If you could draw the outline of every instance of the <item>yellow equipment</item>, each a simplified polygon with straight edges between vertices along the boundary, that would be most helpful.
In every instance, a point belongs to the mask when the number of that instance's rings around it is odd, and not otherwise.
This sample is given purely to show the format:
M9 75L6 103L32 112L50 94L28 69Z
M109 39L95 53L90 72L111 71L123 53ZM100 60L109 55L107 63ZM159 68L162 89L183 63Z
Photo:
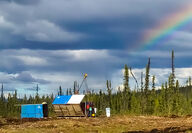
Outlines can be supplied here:
M88 75L86 72L84 75L84 79L86 79Z

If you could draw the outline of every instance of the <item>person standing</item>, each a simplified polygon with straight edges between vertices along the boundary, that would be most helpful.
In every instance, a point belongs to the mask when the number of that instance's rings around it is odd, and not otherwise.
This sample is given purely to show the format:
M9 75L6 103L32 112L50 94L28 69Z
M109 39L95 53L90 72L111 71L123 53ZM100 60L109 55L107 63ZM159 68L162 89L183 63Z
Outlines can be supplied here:
M92 115L92 107L90 105L89 110L89 114L88 114L90 118Z

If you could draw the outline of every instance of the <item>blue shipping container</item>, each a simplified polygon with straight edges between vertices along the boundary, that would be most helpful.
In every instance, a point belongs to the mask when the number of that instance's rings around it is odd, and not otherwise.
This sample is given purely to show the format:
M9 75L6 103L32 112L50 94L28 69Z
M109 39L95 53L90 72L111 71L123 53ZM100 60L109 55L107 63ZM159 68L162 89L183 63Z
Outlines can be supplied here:
M21 118L43 118L43 105L41 104L30 104L28 105L22 105L21 108Z

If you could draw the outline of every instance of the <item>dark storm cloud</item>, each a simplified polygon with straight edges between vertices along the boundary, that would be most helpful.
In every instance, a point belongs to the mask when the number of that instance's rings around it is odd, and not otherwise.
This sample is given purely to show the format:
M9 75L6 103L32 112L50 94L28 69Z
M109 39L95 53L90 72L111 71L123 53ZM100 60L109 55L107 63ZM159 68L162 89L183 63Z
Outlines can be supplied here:
M16 73L21 73L17 78L26 82L41 82L34 78L28 73L22 73L22 71L31 71L48 73L53 72L57 73L58 72L63 73L67 72L72 73L81 73L86 72L95 76L99 76L101 75L105 76L105 74L115 70L123 67L125 63L129 66L135 68L145 68L148 58L151 57L151 65L156 68L161 67L165 68L170 67L171 57L171 51L155 51L133 52L129 52L125 50L30 50L24 49L22 50L4 50L0 52L0 56L4 59L0 66L2 71L7 71L11 73L18 72ZM189 61L192 56L189 51L184 51L182 52L176 51L175 56L176 58L176 66L181 67L177 65L182 62L182 66L187 66L189 62L185 61L178 61L177 59L185 58ZM10 52L9 56L5 56L3 55Z
M44 84L49 83L49 82L45 80L32 77L32 75L28 72L24 72L20 73L17 77L16 75L15 80L20 81L18 82L31 83L36 83L34 82L39 83L40 83Z
M141 0L123 0L119 1L115 0L100 0L96 1L90 0L81 1L75 0L68 1L64 0L56 0L52 1L42 0L39 3L38 0L10 0L7 4L0 5L0 16L4 17L2 22L10 24L5 27L10 30L6 34L6 38L0 39L3 45L0 45L0 49L17 49L21 48L38 49L122 49L132 47L140 41L144 30L154 26L169 13L171 13L177 10L189 1L188 0L182 1L178 1L172 0L168 1L162 0L155 1L149 0L139 1ZM28 7L24 5L18 6L10 3L13 2L29 4L38 3L37 5ZM4 34L5 32L0 30L0 33Z

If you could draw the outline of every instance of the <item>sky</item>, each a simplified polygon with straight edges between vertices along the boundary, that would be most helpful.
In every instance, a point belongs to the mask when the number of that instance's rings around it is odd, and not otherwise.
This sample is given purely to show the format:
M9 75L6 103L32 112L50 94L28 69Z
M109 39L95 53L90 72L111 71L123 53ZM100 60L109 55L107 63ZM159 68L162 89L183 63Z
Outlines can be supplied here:
M0 0L0 83L4 83L5 94L17 90L19 95L28 94L35 95L35 87L38 83L40 88L39 94L56 94L60 85L62 86L64 93L67 88L72 88L75 80L80 84L83 78L83 72L88 74L87 82L89 87L97 91L101 89L106 90L106 80L111 80L114 91L123 84L123 68L125 64L131 67L139 82L140 80L140 73L145 72L145 68L148 58L151 57L151 70L150 75L156 75L156 85L159 86L167 80L171 70L171 50L175 50L175 58L176 76L183 86L188 77L192 75L192 64L191 60L192 56L191 49L192 51L192 20L176 28L173 26L183 21L187 17L191 18L192 12L188 11L188 16L182 11L192 4L190 0L110 0L39 0ZM157 31L161 34L172 25L172 31L167 33L161 38L156 37L156 42L150 42ZM176 18L181 11L183 18L171 19L172 17ZM134 89L135 83L131 76L130 83ZM160 26L164 24L164 28Z

